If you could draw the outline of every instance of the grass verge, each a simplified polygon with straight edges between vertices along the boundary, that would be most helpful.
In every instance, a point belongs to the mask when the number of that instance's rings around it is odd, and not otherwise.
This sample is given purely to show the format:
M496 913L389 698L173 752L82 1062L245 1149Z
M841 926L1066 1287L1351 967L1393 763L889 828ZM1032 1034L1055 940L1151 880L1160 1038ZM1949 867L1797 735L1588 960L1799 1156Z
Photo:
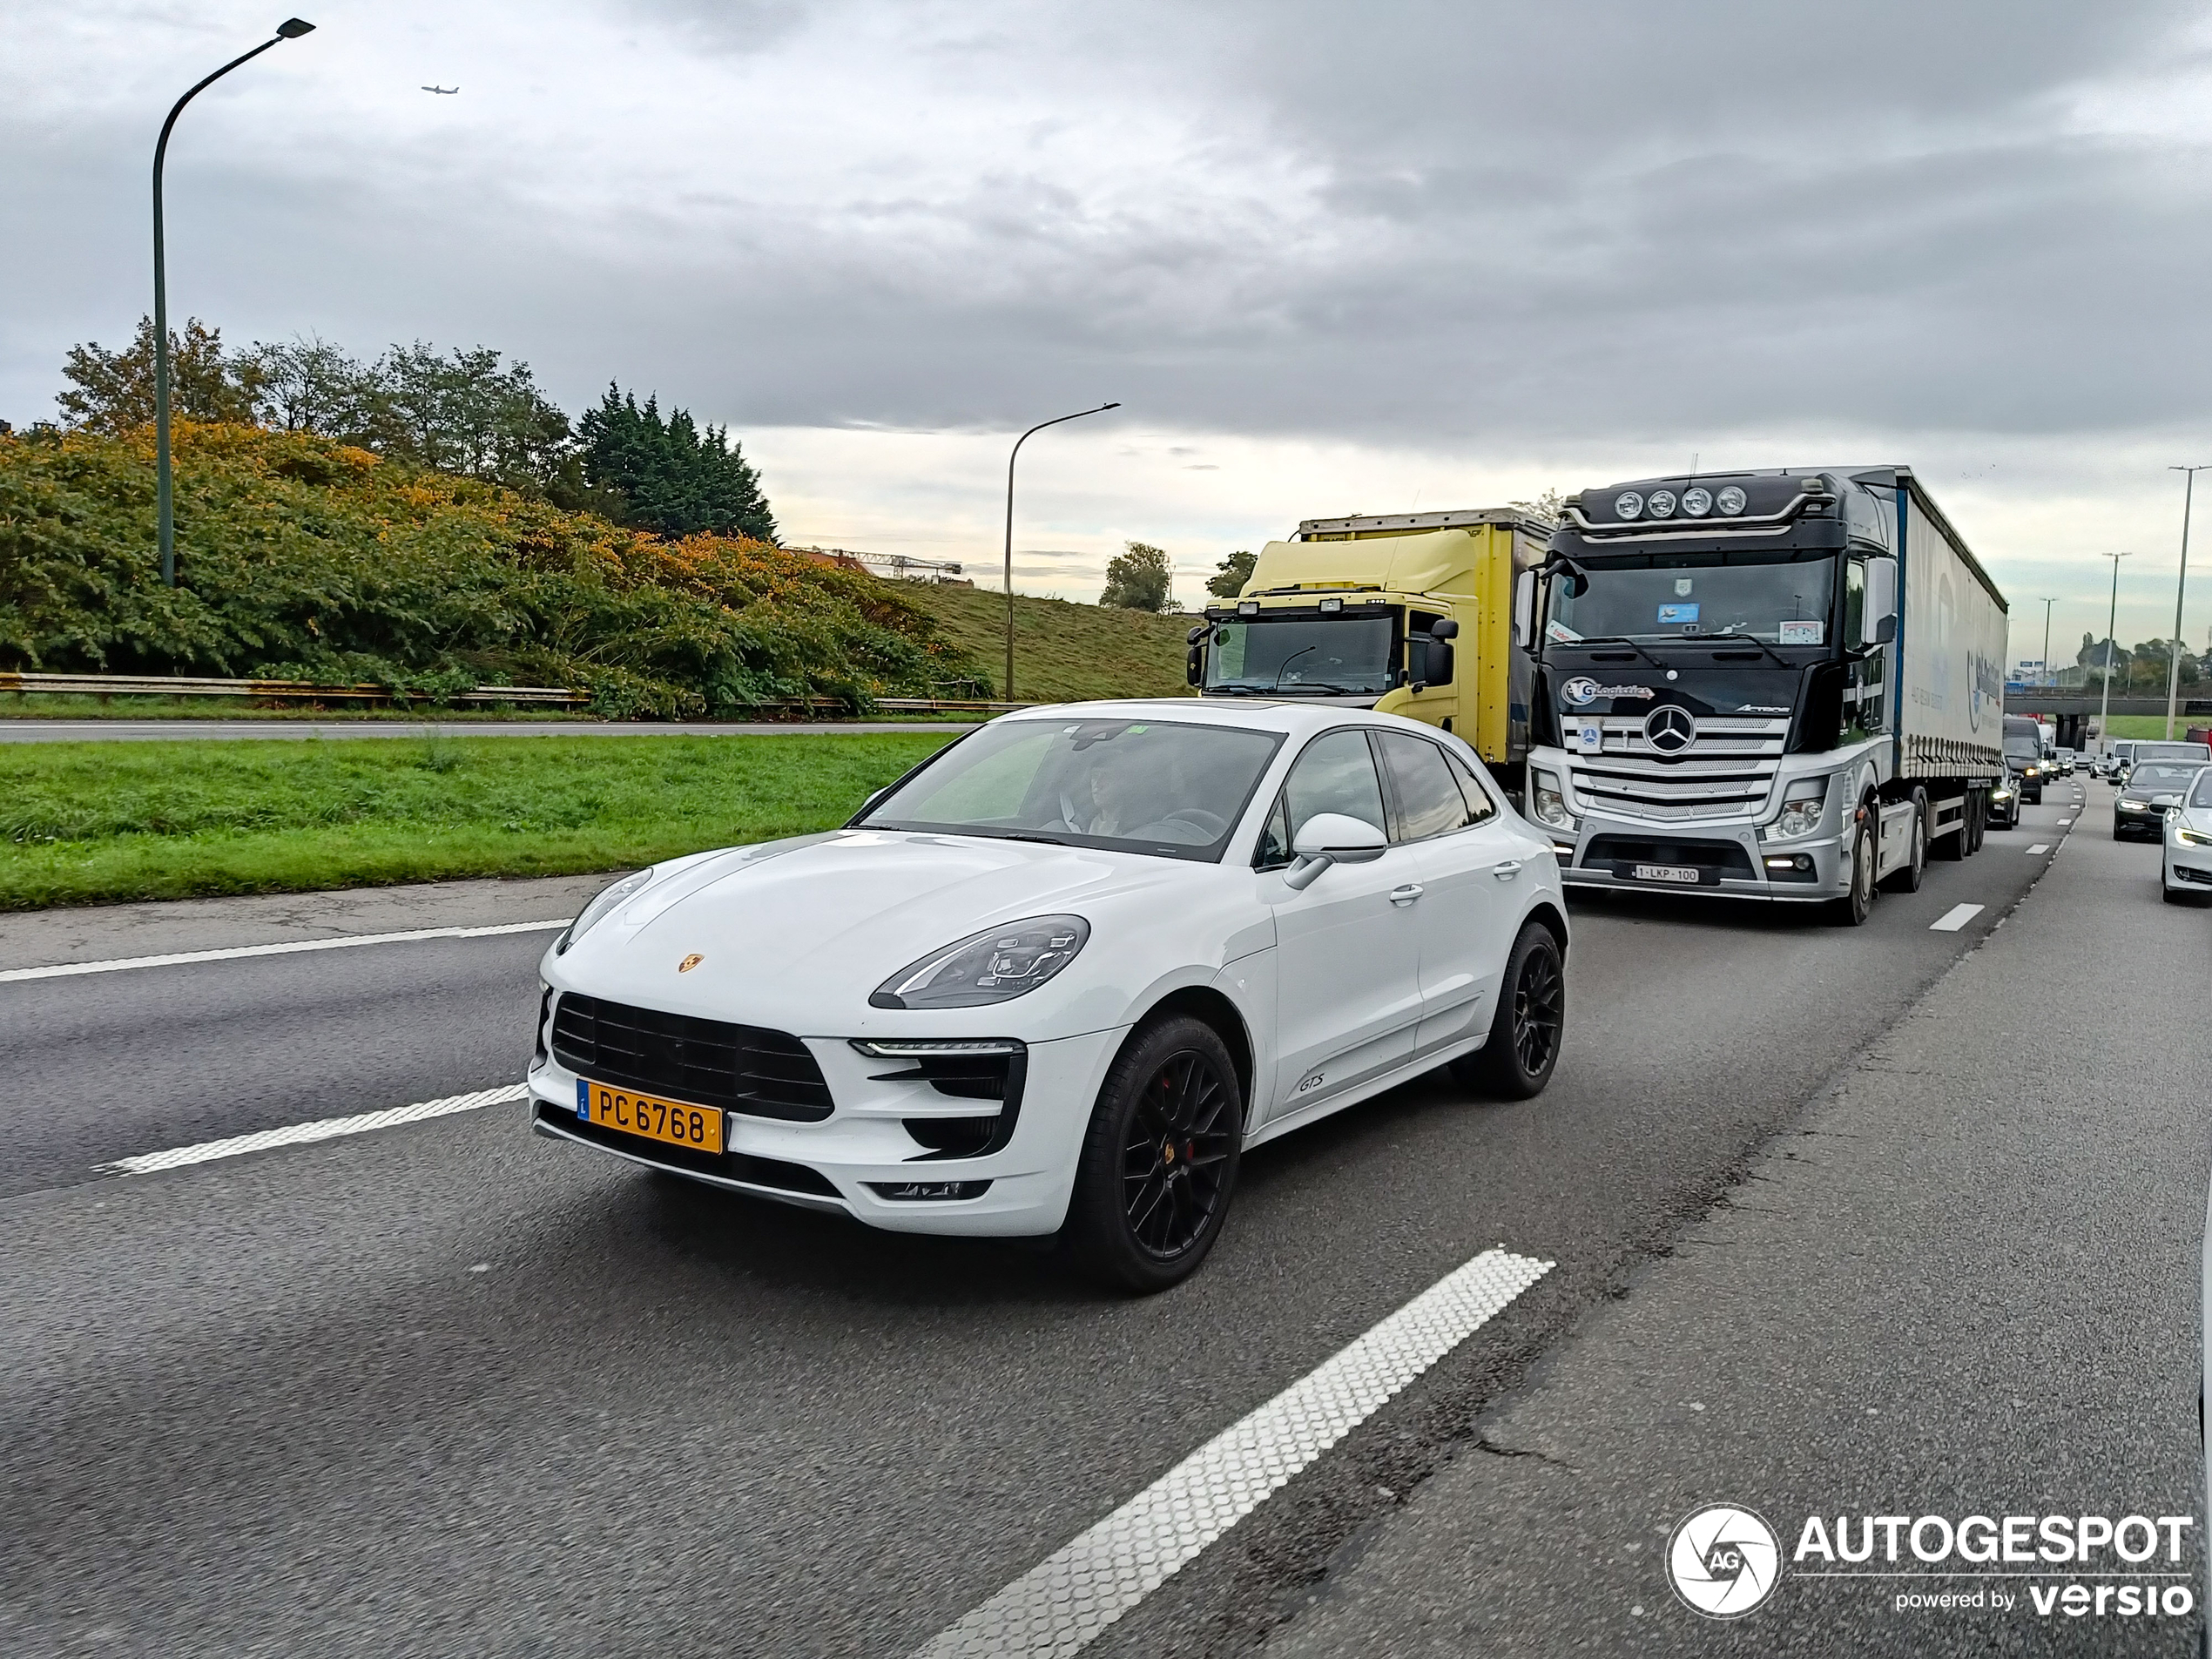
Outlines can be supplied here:
M1015 696L1025 700L1060 701L1191 694L1184 678L1185 636L1194 619L1015 594ZM915 607L933 614L945 635L986 672L994 688L1002 687L1007 597L1002 590L895 583Z
M2109 718L2109 734L2113 738L2148 739L2164 739L2166 736L2166 717L2162 714L2150 715L2115 715ZM2176 741L2185 738L2188 728L2212 725L2212 718L2202 714L2192 715L2177 712L2174 724L2174 737Z
M547 875L631 867L700 849L826 829L846 819L867 796L950 739L932 734L745 738L665 738L638 743L551 737L475 738L442 735L370 743L266 740L37 744L0 746L0 910L99 902L335 888L473 877Z

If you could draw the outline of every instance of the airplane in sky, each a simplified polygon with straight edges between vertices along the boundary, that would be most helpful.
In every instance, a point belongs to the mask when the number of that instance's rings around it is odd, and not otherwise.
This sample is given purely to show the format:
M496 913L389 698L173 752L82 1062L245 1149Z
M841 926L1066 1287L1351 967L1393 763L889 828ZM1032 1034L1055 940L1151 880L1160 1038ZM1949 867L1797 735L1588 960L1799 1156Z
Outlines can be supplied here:
M450 89L436 85L423 85L421 90L440 95L456 95L461 89L458 85Z

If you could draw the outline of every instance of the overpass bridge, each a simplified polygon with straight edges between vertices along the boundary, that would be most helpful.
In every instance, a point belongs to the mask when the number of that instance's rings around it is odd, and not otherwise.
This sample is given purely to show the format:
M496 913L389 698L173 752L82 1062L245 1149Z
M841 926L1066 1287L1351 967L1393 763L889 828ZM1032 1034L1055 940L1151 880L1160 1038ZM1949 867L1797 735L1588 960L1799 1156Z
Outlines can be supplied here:
M2080 749L2102 704L2099 695L2077 689L2027 688L2006 690L2004 705L2006 714L2033 715L2056 721L2058 745ZM2164 696L2114 696L2110 699L2109 712L2114 715L2165 715L2168 705ZM2175 705L2177 728L2185 718L2198 724L2212 724L2212 698L2182 698Z

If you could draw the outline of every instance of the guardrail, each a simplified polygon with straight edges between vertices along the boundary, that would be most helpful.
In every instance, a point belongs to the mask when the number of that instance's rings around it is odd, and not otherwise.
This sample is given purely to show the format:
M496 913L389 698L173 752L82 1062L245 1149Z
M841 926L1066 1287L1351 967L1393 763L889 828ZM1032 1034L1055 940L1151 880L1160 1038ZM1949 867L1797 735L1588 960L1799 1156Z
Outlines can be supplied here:
M340 685L274 679L224 679L162 676L94 675L0 671L0 692L73 693L105 697L115 695L158 695L195 697L241 697L275 700L352 700L409 703L437 701L428 695L373 684ZM472 704L507 703L582 706L590 703L590 692L567 688L481 685L469 691L448 694L443 701Z
M331 685L288 680L0 671L0 692L95 695L152 695L241 698L292 701L337 700L409 703L513 704L580 707L589 705L591 693L574 688L482 685L439 698L374 684ZM875 708L892 712L1002 712L1037 705L1030 703L959 698L884 698L874 699ZM759 708L810 713L841 713L850 706L847 698L819 695L764 699Z

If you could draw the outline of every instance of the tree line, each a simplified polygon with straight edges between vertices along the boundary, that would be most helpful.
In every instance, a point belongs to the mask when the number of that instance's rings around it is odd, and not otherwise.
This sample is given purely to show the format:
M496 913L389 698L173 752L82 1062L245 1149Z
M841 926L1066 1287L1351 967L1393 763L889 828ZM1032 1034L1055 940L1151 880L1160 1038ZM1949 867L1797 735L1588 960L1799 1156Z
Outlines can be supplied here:
M331 439L421 467L503 485L566 509L593 511L619 524L677 538L705 531L774 543L777 525L756 471L723 427L699 424L680 407L664 415L652 395L643 402L611 382L601 401L573 422L538 387L529 364L483 346L442 351L418 340L365 362L317 336L227 350L218 330L194 318L170 336L172 415L184 420L251 425ZM142 318L131 344L112 352L90 341L68 351L57 406L69 428L119 435L151 424L155 415L154 331L151 318Z

